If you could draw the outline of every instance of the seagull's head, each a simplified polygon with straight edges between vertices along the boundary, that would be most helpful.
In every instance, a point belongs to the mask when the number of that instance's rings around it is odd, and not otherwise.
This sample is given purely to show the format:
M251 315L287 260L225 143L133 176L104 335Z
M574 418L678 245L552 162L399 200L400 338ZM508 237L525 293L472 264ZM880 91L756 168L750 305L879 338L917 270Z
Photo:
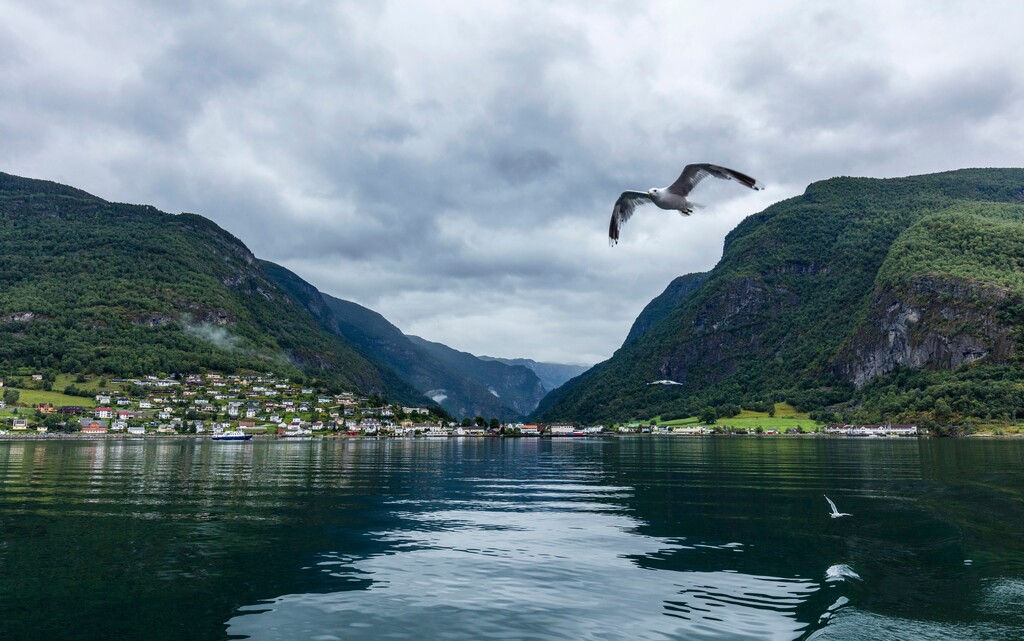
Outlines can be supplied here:
M658 194L659 190L660 189L654 188L652 188L648 190L647 194L653 198L654 197Z

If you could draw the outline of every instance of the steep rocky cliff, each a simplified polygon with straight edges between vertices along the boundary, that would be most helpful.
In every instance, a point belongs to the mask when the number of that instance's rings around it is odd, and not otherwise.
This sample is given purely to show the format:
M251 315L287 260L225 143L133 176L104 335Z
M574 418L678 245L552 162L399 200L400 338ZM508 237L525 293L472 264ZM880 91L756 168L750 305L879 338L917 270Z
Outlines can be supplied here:
M908 289L903 291L881 290L872 298L870 318L858 330L836 360L837 374L859 387L900 367L952 369L984 359L990 362L1006 362L1014 355L1017 346L1011 335L1017 327L1001 320L999 311L1011 293L1007 289L993 285L923 276L913 281Z

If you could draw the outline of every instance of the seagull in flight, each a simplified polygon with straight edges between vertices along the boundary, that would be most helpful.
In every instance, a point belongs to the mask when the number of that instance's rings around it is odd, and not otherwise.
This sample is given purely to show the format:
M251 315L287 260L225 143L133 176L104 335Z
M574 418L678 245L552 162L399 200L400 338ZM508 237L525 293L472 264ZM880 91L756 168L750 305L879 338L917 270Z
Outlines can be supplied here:
M831 508L831 513L830 515L832 519L839 518L845 516L850 516L853 514L839 512L834 502L826 495L824 495Z
M662 209L679 211L682 216L689 216L696 205L686 198L698 184L709 176L726 180L735 180L754 190L763 190L763 185L750 176L728 168L708 163L688 164L674 183L664 188L652 188L645 192L631 190L622 192L614 206L609 229L609 238L612 245L617 244L621 226L630 219L637 207L647 203L653 203Z

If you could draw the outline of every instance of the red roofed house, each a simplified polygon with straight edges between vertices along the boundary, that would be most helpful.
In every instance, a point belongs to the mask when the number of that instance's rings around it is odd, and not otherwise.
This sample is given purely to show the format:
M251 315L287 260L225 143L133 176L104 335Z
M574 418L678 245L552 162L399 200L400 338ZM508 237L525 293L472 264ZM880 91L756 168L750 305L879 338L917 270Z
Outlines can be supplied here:
M81 428L81 432L85 434L103 434L107 433L108 429L106 426L100 425L96 420L91 423L86 425Z

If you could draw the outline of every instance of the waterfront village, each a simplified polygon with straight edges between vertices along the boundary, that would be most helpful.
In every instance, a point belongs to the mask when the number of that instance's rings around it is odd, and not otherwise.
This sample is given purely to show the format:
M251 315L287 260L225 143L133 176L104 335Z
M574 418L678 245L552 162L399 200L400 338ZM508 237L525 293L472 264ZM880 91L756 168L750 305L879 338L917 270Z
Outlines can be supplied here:
M212 435L229 431L284 437L343 436L390 437L519 435L523 436L596 434L604 430L603 426L580 428L569 425L544 425L501 422L480 417L454 422L432 408L395 405L349 392L331 393L270 374L246 375L207 373L166 378L152 375L134 379L101 379L96 393L68 403L14 401L19 395L6 394L0 404L0 433L12 436L72 434L85 436ZM20 387L43 385L43 374L25 375L25 381L16 381ZM66 401L72 398L67 393L83 394L73 383L60 396ZM27 390L24 394L26 398L47 396Z
M350 392L331 393L270 374L254 375L207 373L163 377L151 375L133 379L101 379L93 384L95 394L87 393L88 386L67 385L60 399L82 398L78 403L26 402L8 386L0 401L0 436L68 436L102 437L162 435L212 435L232 431L285 438L300 437L380 437L519 436L592 436L614 434L656 434L697 436L723 433L722 427L698 425L674 426L634 423L612 426L592 425L505 423L481 417L454 422L433 408L395 405ZM915 436L919 433L916 425L825 426L820 433L830 435L877 437ZM31 373L11 382L27 388L25 397L46 397L53 393L32 394L31 387L44 388L44 375ZM749 434L776 435L778 430L749 430ZM724 430L727 434L747 434L747 430ZM807 435L803 430L787 430L792 434Z

